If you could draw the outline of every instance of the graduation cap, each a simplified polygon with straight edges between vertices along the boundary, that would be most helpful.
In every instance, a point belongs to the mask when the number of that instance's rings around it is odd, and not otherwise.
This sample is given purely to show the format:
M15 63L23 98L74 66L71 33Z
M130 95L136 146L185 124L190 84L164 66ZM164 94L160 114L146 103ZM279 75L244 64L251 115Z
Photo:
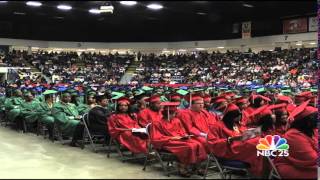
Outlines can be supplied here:
M318 89L316 88L311 88L310 91L313 92L318 92Z
M183 96L187 95L189 92L181 89L175 92Z
M293 100L288 96L278 95L277 98L277 100L281 102L285 102L289 104L293 103Z
M299 120L304 118L314 113L317 113L318 112L318 108L312 107L313 106L308 106L310 100L306 101L299 106L294 109L293 112L289 115L288 119L290 122Z
M266 92L266 89L264 88L260 88L255 91L258 93L262 93Z
M141 89L145 91L150 91L154 89L152 88L147 86L143 86Z
M180 103L178 102L162 102L160 105L164 107L164 110L166 110L168 115L167 117L169 118L170 111L171 112L175 112Z
M116 101L118 104L123 103L128 104L128 106L131 102L129 98L125 97L120 97L122 98L118 98Z
M158 102L161 101L161 97L158 95L152 95L152 96L146 99L145 101L148 102L152 102L150 103L154 102Z
M207 101L211 102L212 98L210 95L206 94L203 98L204 101Z
M287 89L285 90L281 90L282 95L283 94L292 93L291 89Z
M248 99L244 97L240 96L236 98L235 97L235 102L236 104L241 103L248 103Z
M58 92L59 91L53 90L47 90L41 94L45 95L54 94Z
M224 113L225 114L232 111L240 111L239 107L236 105L232 103L228 104L228 105L225 110Z

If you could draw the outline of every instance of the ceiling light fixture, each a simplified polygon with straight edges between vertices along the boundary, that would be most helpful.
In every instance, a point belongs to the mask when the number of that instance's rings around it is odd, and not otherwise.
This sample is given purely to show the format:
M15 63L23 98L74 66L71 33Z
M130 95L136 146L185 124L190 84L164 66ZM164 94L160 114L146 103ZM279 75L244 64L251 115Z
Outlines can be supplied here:
M196 50L206 50L203 48L196 48Z
M313 42L308 43L311 45L315 45L317 43Z
M132 6L137 4L137 2L135 1L120 1L120 4L128 6Z
M179 49L178 51L185 52L187 50L183 49Z
M295 44L298 46L299 46L303 45L300 43Z
M159 4L150 4L146 6L148 7L147 8L155 10L159 10L163 8L163 6Z
M71 6L67 5L58 5L57 8L61 10L70 10L73 8Z
M27 0L26 5L35 7L39 7L42 6L42 3L37 1L28 1Z
M253 8L254 6L253 5L244 3L243 6L246 7Z
M90 9L89 12L93 14L100 14L102 12L98 9Z
M198 12L195 14L202 15L206 15L208 13Z
M221 47L216 47L219 49L223 49L225 47L219 46Z
M7 1L0 1L0 4L3 4L9 2Z
M22 12L14 12L15 15L26 15L26 13Z

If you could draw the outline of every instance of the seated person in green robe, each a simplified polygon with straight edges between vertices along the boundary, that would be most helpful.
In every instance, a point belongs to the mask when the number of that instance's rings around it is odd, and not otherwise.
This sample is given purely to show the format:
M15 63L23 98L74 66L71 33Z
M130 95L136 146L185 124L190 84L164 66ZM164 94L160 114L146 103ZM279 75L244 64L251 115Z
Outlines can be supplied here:
M24 102L24 100L22 98L22 91L18 89L16 90L15 90L12 97L6 98L4 105L5 107L5 112L6 110L8 120L12 122L16 121L17 117L20 115L21 111L21 107L20 107ZM22 128L21 124L17 122L18 129L22 129Z
M39 106L39 101L34 99L34 97L31 93L31 92L28 91L24 93L25 102L21 104L21 112L20 116L27 122L25 123L32 124L33 129L36 129L37 125L37 120L38 114L37 110Z
M61 98L60 102L54 104L52 111L53 116L57 122L58 127L64 135L71 136L73 136L72 141L70 145L73 146L79 146L78 142L76 142L80 139L82 139L84 126L80 121L81 117L75 105L71 103L71 97L70 93L66 92L64 92L61 97Z
M45 101L40 103L39 108L38 106L37 112L39 113L39 117L38 118L40 122L45 124L48 129L49 133L49 138L52 139L53 137L53 132L54 118L52 114L52 110L54 103L54 94L58 91L50 90L46 90L43 94Z
M94 92L89 92L86 97L85 104L79 104L77 107L80 115L82 115L88 112L89 112L89 110L96 106L96 98L95 100L96 93Z

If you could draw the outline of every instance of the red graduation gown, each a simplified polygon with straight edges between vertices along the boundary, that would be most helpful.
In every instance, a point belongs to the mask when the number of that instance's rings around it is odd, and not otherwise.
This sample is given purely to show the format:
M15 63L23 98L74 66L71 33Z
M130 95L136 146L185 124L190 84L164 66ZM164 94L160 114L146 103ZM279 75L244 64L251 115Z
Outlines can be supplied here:
M203 144L207 144L206 140L205 138L200 136L200 133L204 133L208 134L209 132L209 125L213 125L216 124L217 121L212 114L205 110L199 111L201 112L196 112L190 109L188 109L178 114L177 117L178 118L180 119L185 128L189 134L197 136L197 139L201 141Z
M169 121L165 120L157 121L152 124L151 139L152 143L156 149L163 149L173 153L178 158L181 163L186 164L195 164L201 162L207 158L207 154L205 148L201 142L197 141L197 139L191 137L190 139L182 140L171 140L172 137L177 136L183 136L188 135L184 128L182 124L178 118L174 118Z
M229 144L227 142L227 138L241 135L241 134L246 128L242 126L239 127L239 132L234 131L229 129L225 126L223 122L219 122L214 126L210 126L210 133L208 137L208 145L209 151L213 153L216 156L222 158L233 160L239 160L250 164L250 169L249 169L251 173L257 176L261 176L263 172L263 156L257 157L257 151L256 146L258 143L260 137L258 137L244 141L236 141Z
M121 144L128 148L131 152L136 153L147 153L147 142L146 140L132 134L131 130L124 130L120 128L124 128L128 129L137 128L142 128L138 125L137 121L133 120L128 114L114 114L110 116L108 122L107 120L109 131L110 136L115 139Z
M296 178L309 179L311 178L316 179L317 177L317 163L318 153L317 148L318 142L317 135L311 138L297 130L292 128L287 131L284 136L289 146L289 157L279 157L274 160L275 165L281 177L287 179L288 178L298 179Z
M150 110L152 109L147 108L145 109L144 109L138 113L138 120L139 124L141 127L145 127L147 124L152 122L161 120L162 116L161 111L157 112Z
M242 113L241 125L243 126L247 126L247 123L251 121L250 120L249 115L247 111L243 110Z

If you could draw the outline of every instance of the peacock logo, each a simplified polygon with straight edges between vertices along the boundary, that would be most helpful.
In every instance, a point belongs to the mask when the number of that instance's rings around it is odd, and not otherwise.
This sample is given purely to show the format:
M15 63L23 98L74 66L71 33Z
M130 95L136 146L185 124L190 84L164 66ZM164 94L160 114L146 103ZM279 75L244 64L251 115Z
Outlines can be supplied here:
M289 145L287 144L287 140L284 138L282 138L278 135L273 135L275 136L269 135L268 135L264 138L260 138L259 143L256 147L258 151L257 152L257 156L263 155L264 156L289 156L289 151L288 153Z

